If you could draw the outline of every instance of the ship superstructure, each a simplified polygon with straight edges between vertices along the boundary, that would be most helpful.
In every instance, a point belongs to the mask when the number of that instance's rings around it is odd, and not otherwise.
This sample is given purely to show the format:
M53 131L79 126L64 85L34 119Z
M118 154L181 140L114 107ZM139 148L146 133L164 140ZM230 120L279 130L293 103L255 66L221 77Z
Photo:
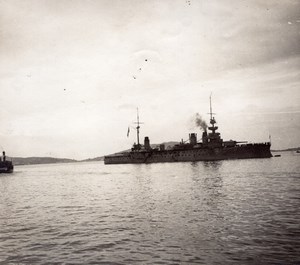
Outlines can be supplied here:
M137 145L135 142L131 150L132 151L105 156L104 161L105 164L143 163L171 162L192 161L203 161L216 160L235 159L258 158L267 158L272 157L270 150L271 142L259 143L248 143L244 141L240 142L231 140L229 141L223 141L216 125L216 120L212 111L211 96L210 99L210 126L203 126L202 141L198 142L196 133L189 133L189 142L182 141L171 148L166 148L164 144L159 145L159 147L151 148L149 136L144 138L144 145L140 144L139 136L140 124L138 111L137 115L136 129L137 133Z

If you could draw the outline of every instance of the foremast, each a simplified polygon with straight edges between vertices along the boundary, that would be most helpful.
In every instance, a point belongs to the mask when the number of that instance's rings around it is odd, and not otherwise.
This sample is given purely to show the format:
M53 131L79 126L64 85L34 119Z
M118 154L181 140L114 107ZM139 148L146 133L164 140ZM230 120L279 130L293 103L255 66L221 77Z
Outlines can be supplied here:
M211 96L210 94L210 113L209 111L210 117L210 124L213 126L209 126L208 129L212 131L213 134L215 134L215 132L218 128L218 126L215 126L216 122L215 118L212 116L216 114L212 112Z
M220 136L220 133L218 132L216 132L218 128L218 126L215 126L216 122L216 121L213 115L216 115L212 111L211 94L210 97L210 112L208 113L210 116L210 124L212 125L207 128L211 131L208 135L208 141L209 145L213 147L217 147L222 146L223 141Z

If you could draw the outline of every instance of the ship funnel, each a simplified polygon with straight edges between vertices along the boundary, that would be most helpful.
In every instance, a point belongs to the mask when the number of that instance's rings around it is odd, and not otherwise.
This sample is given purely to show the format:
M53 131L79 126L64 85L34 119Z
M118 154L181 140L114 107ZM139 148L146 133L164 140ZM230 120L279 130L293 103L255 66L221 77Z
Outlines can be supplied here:
M150 150L151 149L150 144L150 142L149 137L145 137L144 140L144 146L146 150Z
M208 142L208 140L207 131L205 130L202 135L202 142L203 144L207 144Z
M189 138L191 146L192 145L196 145L197 143L197 134L195 133L191 133L190 135L189 133Z

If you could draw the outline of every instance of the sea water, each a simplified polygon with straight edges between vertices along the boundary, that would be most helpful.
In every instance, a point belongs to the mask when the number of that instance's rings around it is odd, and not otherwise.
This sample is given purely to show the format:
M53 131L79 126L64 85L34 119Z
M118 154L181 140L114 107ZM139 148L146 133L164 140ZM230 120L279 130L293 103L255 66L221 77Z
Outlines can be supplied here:
M285 152L282 156L265 159L233 160L212 162L165 163L132 165L105 165L101 162L16 166L13 174L0 174L0 264L170 264L300 264L300 154Z

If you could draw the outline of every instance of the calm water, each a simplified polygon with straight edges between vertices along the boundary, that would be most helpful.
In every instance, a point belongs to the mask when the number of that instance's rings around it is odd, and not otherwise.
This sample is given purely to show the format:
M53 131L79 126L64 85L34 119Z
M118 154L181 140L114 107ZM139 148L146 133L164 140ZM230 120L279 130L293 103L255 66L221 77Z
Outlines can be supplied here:
M283 153L281 158L188 163L167 163L143 165L105 165L101 162L26 166L18 166L12 175L0 175L0 264L300 264L300 156L295 153Z

